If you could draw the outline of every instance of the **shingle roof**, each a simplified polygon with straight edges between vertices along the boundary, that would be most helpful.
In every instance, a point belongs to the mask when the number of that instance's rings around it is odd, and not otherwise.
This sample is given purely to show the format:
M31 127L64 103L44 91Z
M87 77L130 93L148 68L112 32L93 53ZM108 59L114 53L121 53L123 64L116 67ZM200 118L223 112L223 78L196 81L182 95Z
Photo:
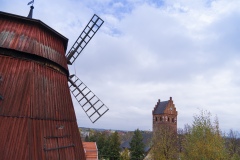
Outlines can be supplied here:
M163 102L158 102L155 108L154 109L153 114L163 114L165 109L166 109L168 102L169 101L161 101Z
M145 153L149 151L150 147L151 137L152 139L152 133L142 133L143 138L143 142L145 146L144 149ZM132 139L132 137L122 143L120 146L121 149L122 147L122 149L126 148L130 149L131 147L130 148L130 143Z
M96 142L83 142L83 148L84 146L86 160L98 160L98 150L96 144Z

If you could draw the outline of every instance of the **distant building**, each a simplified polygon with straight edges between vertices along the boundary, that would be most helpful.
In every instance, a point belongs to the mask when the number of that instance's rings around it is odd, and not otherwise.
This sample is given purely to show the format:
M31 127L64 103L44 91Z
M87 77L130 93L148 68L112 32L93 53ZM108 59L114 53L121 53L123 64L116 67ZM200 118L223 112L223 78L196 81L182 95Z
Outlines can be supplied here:
M172 127L176 132L177 130L177 118L178 112L176 110L175 104L173 102L172 97L170 97L170 100L161 102L160 99L159 99L152 112L153 120L153 133L157 130L161 128L161 127L168 126Z
M86 160L98 160L98 150L96 142L83 142L83 146L85 154L85 156Z
M142 133L143 139L142 143L143 141L145 148L144 146L144 151L145 155L147 155L151 148L152 132L148 132L144 131ZM120 147L123 152L125 150L123 149L127 149L130 150L131 146L130 148L130 143L132 139L133 133L132 136L131 136L126 140L121 143Z

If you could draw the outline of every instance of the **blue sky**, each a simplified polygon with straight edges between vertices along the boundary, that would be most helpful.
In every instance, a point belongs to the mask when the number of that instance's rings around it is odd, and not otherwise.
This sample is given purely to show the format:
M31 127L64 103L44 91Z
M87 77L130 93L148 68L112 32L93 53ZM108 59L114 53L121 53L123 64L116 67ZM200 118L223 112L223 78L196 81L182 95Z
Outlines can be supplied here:
M194 114L199 113L199 109L208 110L213 116L217 115L220 123L220 127L224 132L232 128L239 131L240 114L240 76L239 72L240 66L240 36L240 0L201 0L197 1L187 0L164 0L160 1L148 0L76 0L40 0L35 0L33 17L42 21L65 36L69 39L69 50L94 13L100 16L105 22L101 28L79 57L75 64L69 68L72 73L76 72L79 78L110 108L109 112L93 125L90 121L75 100L74 104L79 126L112 129L134 130L138 128L144 130L152 130L152 110L159 99L165 101L172 97L178 112L178 127L183 128L185 123L191 124ZM28 15L29 10L28 1L8 0L0 0L0 10L6 12L24 16Z

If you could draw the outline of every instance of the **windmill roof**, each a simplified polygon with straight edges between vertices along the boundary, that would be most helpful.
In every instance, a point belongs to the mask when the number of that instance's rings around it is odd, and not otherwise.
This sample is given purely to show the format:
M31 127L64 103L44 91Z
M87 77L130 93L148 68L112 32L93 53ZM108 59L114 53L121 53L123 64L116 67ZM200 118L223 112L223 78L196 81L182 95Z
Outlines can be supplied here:
M157 104L153 112L153 114L163 114L165 109L166 109L168 102L169 101L164 101L157 103Z
M68 41L68 39L58 32L50 27L40 20L36 19L34 19L22 16L9 13L0 11L0 17L7 17L9 19L15 19L20 20L27 23L31 23L38 24L43 27L47 30L53 33L57 36L61 38L60 39L63 41L64 45L64 48L66 52Z

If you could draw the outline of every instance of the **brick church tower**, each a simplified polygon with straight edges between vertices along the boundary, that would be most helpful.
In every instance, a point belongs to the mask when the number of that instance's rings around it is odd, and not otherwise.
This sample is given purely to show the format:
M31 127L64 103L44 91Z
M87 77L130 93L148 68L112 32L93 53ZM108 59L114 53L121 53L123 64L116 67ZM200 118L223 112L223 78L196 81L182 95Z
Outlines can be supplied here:
M159 99L152 112L153 118L153 132L154 132L162 127L167 126L169 126L173 128L173 130L177 131L177 116L178 112L176 111L175 104L173 102L172 97L170 97L170 100L161 102L160 99Z

